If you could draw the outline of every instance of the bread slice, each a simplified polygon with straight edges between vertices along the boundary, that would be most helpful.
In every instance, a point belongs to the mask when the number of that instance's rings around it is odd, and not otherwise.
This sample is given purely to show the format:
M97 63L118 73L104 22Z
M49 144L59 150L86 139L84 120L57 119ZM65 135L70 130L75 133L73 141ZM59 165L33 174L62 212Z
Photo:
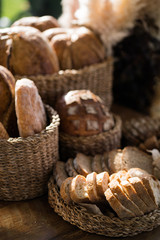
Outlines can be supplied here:
M143 169L149 173L152 174L153 169L152 162L153 161L152 157L148 154L142 151L135 147L132 147L128 146L123 149L122 159L122 163L123 169L128 170L131 168L139 168Z
M143 183L139 177L131 177L133 178L129 178L128 180L132 185L134 188L137 194L143 201L148 207L148 212L155 210L157 208L154 202L148 193Z
M98 154L94 156L92 162L92 171L98 173L99 173L103 172L102 165L102 161L101 163L102 157L103 156Z
M58 186L60 188L62 183L64 182L67 177L68 179L68 176L65 170L65 163L61 161L57 161L55 164L54 173L53 171L54 179L55 179Z
M108 152L105 152L102 156L101 163L102 161L102 170L108 172L109 172L108 165Z
M84 207L85 209L86 207L87 212L91 213L95 215L102 215L102 213L100 209L99 210L99 206L98 208L96 204L82 203L80 203L80 205Z
M80 174L86 177L88 174L92 172L92 169L91 164L92 158L81 153L77 153L76 157L73 161L74 167L78 173L79 174Z
M127 195L130 200L133 201L144 214L148 212L148 207L138 195L134 188L130 182L126 180L122 180L124 181L120 181L122 182L120 183L123 189L123 190Z
M65 179L65 181L61 184L60 191L61 196L65 202L69 204L71 201L72 203L72 200L70 196L70 190L69 192L71 182L73 179L73 177L67 177L69 178Z
M113 181L109 183L109 186L113 194L116 195L117 199L119 200L122 205L134 214L134 216L140 216L144 214L133 201L129 198L125 192L124 192L122 187L118 181L113 180Z
M104 192L107 190L108 186L109 176L108 172L103 172L96 175L96 185L98 196L101 196L99 197L104 198Z
M128 172L124 170L121 170L116 173L113 173L113 174L109 176L109 182L113 181L111 180L116 180L120 182L127 179L128 177Z
M65 166L65 168L67 173L70 177L74 177L78 175L78 174L74 167L73 163L73 159L71 158L69 158L66 163Z
M73 178L70 184L70 188L69 190L71 199L75 202L78 203L87 203L91 202L89 200L87 189L86 183L86 179L85 177L81 175L77 175L77 176Z
M119 171L123 169L122 160L122 151L121 149L117 149L115 150L111 150L113 151L109 152L108 157L108 165L110 173L114 173Z
M117 213L118 217L122 219L135 217L135 214L123 206L120 202L112 192L110 188L109 188L105 191L104 195L105 194L106 199L114 211Z
M150 196L156 205L157 207L160 203L160 185L157 179L153 176L147 173L146 171L139 168L131 168L128 172L128 174L132 177L139 177L143 183L147 190Z
M99 197L98 195L96 182L96 178L97 174L96 172L91 172L93 173L88 174L86 178L87 186L87 190L90 201L94 203L101 201L100 195Z

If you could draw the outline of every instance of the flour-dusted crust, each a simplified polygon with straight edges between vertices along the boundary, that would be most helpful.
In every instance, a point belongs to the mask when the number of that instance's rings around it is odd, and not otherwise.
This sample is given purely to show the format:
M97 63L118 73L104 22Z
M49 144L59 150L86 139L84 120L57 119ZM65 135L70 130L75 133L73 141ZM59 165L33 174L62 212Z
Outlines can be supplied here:
M18 127L20 136L22 137L26 137L31 136L37 133L40 133L46 127L47 123L45 109L37 88L33 81L32 81L28 79L24 78L20 80L19 79L16 83L15 92L15 106L17 118Z

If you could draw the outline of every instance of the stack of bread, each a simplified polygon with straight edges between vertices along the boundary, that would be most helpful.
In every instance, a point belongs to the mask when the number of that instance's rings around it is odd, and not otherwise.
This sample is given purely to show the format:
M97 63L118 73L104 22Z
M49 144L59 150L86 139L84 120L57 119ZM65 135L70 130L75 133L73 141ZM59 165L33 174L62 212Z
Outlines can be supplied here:
M77 153L76 157L68 159L67 162L58 161L55 166L54 172L54 176L56 183L59 187L61 196L66 203L69 204L76 203L81 204L87 208L91 205L93 213L102 214L112 216L117 216L122 219L141 216L157 209L160 203L160 183L152 174L152 158L137 148L133 147L127 147L122 150L114 150L108 153L104 153L103 155L87 156L81 153Z
M121 131L121 121L120 117L113 114L110 111L105 105L100 97L94 94L88 90L74 90L68 92L58 99L56 106L56 109L60 117L60 149L61 157L65 160L66 158L74 156L77 152L82 152L89 155L93 155L97 153L101 153L105 150L108 151L118 147L120 147Z

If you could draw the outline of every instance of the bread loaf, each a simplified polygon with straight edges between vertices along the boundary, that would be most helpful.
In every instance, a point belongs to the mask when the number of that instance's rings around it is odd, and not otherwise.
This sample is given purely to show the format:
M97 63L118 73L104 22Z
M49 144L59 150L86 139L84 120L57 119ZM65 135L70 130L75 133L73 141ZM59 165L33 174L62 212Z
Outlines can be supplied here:
M0 30L0 46L3 45L0 49L0 53L1 57L0 60L0 64L6 67L15 75L21 75L26 76L42 74L52 74L59 71L59 66L57 56L53 49L51 47L48 40L38 29L31 27L19 26L14 27L1 29Z
M71 28L66 32L68 33L59 34L55 35L51 40L51 44L53 48L56 52L59 60L60 68L64 70L67 69L80 69L86 66L104 61L104 60L106 56L105 49L102 43L98 37L98 36L93 33L92 31L85 27L73 27L75 28Z
M15 90L15 104L19 133L21 137L26 137L31 136L42 131L46 127L47 123L46 115L43 103L40 96L38 92L38 90L33 81L24 78L20 80L19 79L16 83Z
M42 32L48 29L53 28L59 27L59 24L57 20L52 16L47 15L45 16L40 17L32 16L24 17L19 19L12 24L12 26L30 26L36 28Z
M8 139L9 137L9 136L6 130L1 122L0 123L0 139Z
M109 130L113 128L114 124L114 120L112 114L110 114L108 110L102 102L102 100L97 96L90 91L88 90L73 90L75 91L70 91L63 96L59 99L56 105L56 109L60 117L61 121L60 127L60 131L73 136L89 136L101 133Z

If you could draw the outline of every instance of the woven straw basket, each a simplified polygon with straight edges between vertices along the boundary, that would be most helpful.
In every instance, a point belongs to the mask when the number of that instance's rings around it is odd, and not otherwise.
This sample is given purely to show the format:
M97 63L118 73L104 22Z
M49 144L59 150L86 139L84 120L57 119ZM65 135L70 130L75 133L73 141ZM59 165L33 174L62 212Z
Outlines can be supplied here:
M69 222L74 225L87 232L94 233L111 237L123 237L136 235L142 232L146 231L150 231L160 225L160 209L154 211L141 217L131 218L133 219L127 219L122 221L120 218L116 217L111 218L111 217L103 215L95 215L88 212L86 210L84 207L75 203L71 204L66 204L61 197L58 189L54 182L53 178L51 178L48 185L49 189L49 203L56 213L61 216L64 220Z
M36 85L44 103L48 104L54 108L58 97L59 97L71 90L76 90L87 89L91 91L95 94L102 98L106 106L110 108L112 101L112 78L113 64L113 60L111 57L105 61L101 63L91 65L79 70L69 70L61 71L52 75L47 75L29 76L30 79L33 80ZM22 76L15 76L16 80L22 78Z
M60 157L63 161L70 157L74 157L78 151L79 152L84 153L84 154L89 155L101 154L105 152L109 152L111 150L115 148L119 148L120 147L121 137L121 127L122 123L120 117L116 115L114 115L115 123L115 127L110 130L101 133L96 135L82 137L84 136L71 136L67 134L59 132L59 139Z
M145 117L141 117L136 119L134 118L123 123L122 131L125 144L129 145L133 145L137 146L141 143L142 143L148 138L153 136L154 135L158 137L160 137L160 118L154 118L147 116Z
M34 198L44 194L47 190L47 183L50 176L52 172L54 162L58 160L58 133L59 117L57 113L49 106L45 105L47 116L50 124L41 133L25 138L17 137L19 138L9 138L8 140L0 139L0 200L15 201Z

